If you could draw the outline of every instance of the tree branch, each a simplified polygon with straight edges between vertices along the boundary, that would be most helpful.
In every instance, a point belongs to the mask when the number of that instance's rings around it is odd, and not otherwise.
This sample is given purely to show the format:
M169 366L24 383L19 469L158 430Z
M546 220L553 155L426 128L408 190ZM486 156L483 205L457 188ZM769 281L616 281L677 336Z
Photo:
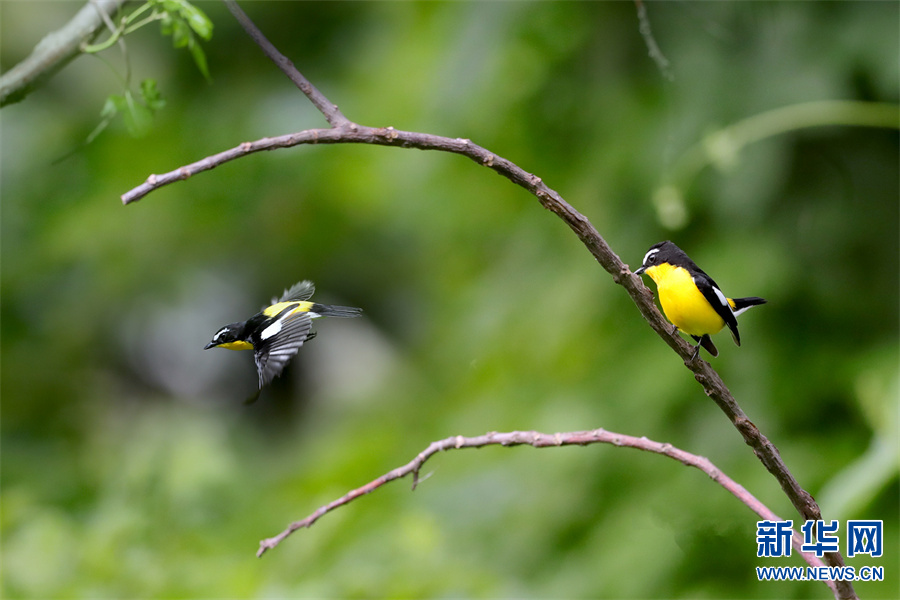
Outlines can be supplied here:
M310 82L296 69L291 60L279 52L271 42L265 37L234 0L225 0L226 5L232 14L252 39L263 51L310 100L323 115L332 127L339 127L345 125L351 125L350 121L342 114L336 105L332 103Z
M401 131L393 128L374 128L361 126L348 120L278 52L256 27L251 26L248 33L313 102L333 127L327 129L311 129L292 134L249 142L162 175L151 175L145 183L122 195L123 204L128 204L163 186L252 153L304 144L335 143L358 143L442 151L465 155L480 165L490 168L534 195L543 206L561 218L579 238L595 259L629 295L648 324L681 358L708 395L726 415L765 467L777 480L795 508L805 521L822 519L820 509L810 494L801 487L781 458L777 449L746 416L716 371L706 362L700 359L692 360L693 347L675 333L656 307L652 293L614 252L587 218L576 210L539 178L506 159L465 139L454 139L422 133ZM844 580L836 583L838 598L856 598L852 585ZM832 566L844 566L844 561L839 552L825 554L825 562ZM224 0L230 9L240 11L245 29L252 24L232 0ZM381 486L383 482L368 489L364 487L349 494L359 495Z
M81 53L82 44L92 41L104 25L103 15L115 15L127 0L90 0L65 26L45 36L36 46L28 57L0 76L0 107L20 101L32 91L39 81L49 77Z
M420 480L419 475L426 461L439 452L469 448L481 448L492 445L509 446L528 445L536 448L557 447L574 445L585 446L600 443L632 448L663 455L700 470L738 499L763 520L778 521L783 520L739 484L723 473L708 458L692 454L668 444L599 429L595 430L548 434L535 431L491 432L481 436L471 437L456 436L433 442L410 462L397 468L321 507L304 519L292 523L278 535L261 541L257 556L262 556L267 550L272 549L297 529L310 527L322 516L362 496L370 493L390 482L412 475L413 480L412 489L416 488ZM799 532L793 531L792 545L809 565L815 567L823 566L822 561L813 554L800 551L803 540ZM828 582L832 588L834 583Z

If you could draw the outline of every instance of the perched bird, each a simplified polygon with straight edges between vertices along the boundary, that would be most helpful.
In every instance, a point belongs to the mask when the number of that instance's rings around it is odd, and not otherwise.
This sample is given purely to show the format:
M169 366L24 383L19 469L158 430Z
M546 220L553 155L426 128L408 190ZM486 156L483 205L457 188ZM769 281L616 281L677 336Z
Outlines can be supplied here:
M316 333L311 331L312 320L322 317L358 317L363 310L359 308L326 305L308 301L316 289L311 281L301 281L285 291L280 299L272 298L272 304L246 321L232 323L221 328L204 349L218 347L236 350L253 349L258 372L260 389L281 373L287 364L305 342L315 337ZM249 400L255 400L258 394Z
M751 297L730 299L723 294L714 280L696 265L683 251L670 241L663 241L652 246L644 257L642 266L634 272L639 275L646 272L657 285L659 301L667 318L674 326L673 333L680 329L698 342L692 360L698 358L701 345L713 356L718 356L718 351L710 337L727 325L736 344L741 346L736 317L753 306L766 303L765 298Z

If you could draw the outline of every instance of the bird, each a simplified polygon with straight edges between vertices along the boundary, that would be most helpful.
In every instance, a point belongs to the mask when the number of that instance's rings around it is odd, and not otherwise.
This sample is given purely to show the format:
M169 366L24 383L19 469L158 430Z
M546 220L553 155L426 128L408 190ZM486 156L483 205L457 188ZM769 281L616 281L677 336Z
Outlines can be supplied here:
M697 360L701 346L714 357L718 356L718 351L710 336L717 333L727 325L737 346L741 345L736 317L750 308L768 302L761 297L727 298L713 279L701 269L674 243L667 240L653 245L644 256L641 267L634 272L638 275L645 273L653 279L657 286L659 301L668 320L674 325L673 334L679 330L689 334L697 343L691 360Z
M258 397L262 388L280 374L302 345L316 336L316 332L311 331L313 319L324 317L358 317L363 312L361 308L326 305L309 301L316 289L312 281L304 280L287 289L280 298L272 298L271 304L247 320L228 324L218 330L204 349L223 348L234 350L253 350L259 381L259 390L247 402L252 402Z

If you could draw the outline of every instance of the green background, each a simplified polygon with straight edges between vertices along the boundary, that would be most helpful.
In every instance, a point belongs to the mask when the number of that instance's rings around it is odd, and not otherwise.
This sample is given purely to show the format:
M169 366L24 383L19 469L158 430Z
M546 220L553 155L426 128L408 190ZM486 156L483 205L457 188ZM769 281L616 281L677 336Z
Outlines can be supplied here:
M556 432L599 427L665 442L708 458L784 518L799 519L776 483L684 367L566 226L521 188L458 155L368 146L309 146L253 155L160 190L125 208L118 197L147 178L250 140L326 125L321 116L243 33L221 3L202 3L216 30L206 49L212 83L153 25L125 38L134 82L154 77L167 103L146 136L135 140L118 121L83 148L108 94L122 94L120 49L76 60L23 102L2 109L2 505L2 595L11 598L255 597L822 598L831 594L822 583L757 582L754 567L804 565L800 558L756 558L756 516L703 474L664 457L607 446L462 450L437 455L424 468L433 475L413 492L404 479L333 512L257 560L257 543L329 501L408 461L435 439L517 429ZM633 3L247 2L243 6L272 42L353 121L470 139L537 175L589 218L623 260L635 269L651 243L672 238L732 296L763 295L770 303L741 316L742 348L721 333L713 365L829 519L850 519L884 519L885 556L851 558L848 565L884 565L886 581L855 584L865 599L900 596L898 529L898 303L900 263L897 129L833 125L791 130L765 138L682 184L685 219L674 227L653 199L689 150L723 127L773 109L818 100L898 101L898 3L647 3L653 34L670 67L664 72L649 58ZM317 336L254 406L241 404L257 383L251 354L201 350L219 326L248 316L300 278L316 281L318 301L364 307L364 319L319 321ZM82 4L2 1L2 68L22 60L44 34L63 25Z

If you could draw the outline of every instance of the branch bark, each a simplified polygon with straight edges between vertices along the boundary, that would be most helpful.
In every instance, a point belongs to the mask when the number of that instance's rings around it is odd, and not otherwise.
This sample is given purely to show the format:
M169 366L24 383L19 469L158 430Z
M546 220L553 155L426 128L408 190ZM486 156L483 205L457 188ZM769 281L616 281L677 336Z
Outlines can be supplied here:
M0 76L0 107L20 101L30 93L40 81L48 78L81 53L82 45L93 40L104 25L103 15L115 15L127 0L90 0L65 26L45 36L36 46L28 57Z
M476 437L455 436L433 442L410 462L397 468L321 507L304 519L291 523L285 530L275 536L261 541L257 556L262 556L266 551L275 547L296 530L310 527L322 516L362 496L370 493L388 483L411 475L414 480L411 488L415 489L420 481L419 474L427 460L439 452L469 448L481 448L492 445L509 446L527 445L537 448L557 447L573 445L585 446L599 443L632 448L666 456L703 472L764 520L777 521L783 520L739 484L719 470L707 457L692 454L668 444L599 429L594 430L548 434L535 431L492 432ZM824 565L816 555L801 551L803 540L799 532L793 531L792 545L812 568ZM827 582L834 592L835 583Z
M652 293L612 250L590 221L535 175L526 171L514 163L466 139L456 139L422 133L396 130L392 127L376 128L362 126L346 119L334 105L302 76L288 59L279 53L236 4L234 0L224 0L246 31L319 109L332 126L328 129L311 129L292 134L248 142L162 175L152 175L142 184L122 195L122 201L126 205L140 199L155 189L252 153L305 144L358 143L441 151L459 154L495 171L534 195L543 206L561 218L578 237L595 259L629 295L648 324L681 358L705 392L725 414L768 471L774 476L803 520L818 520L822 518L820 510L812 496L802 488L785 464L775 446L748 418L718 374L708 363L700 359L692 360L693 347L675 333L656 307ZM836 596L842 599L857 598L851 583L840 580L835 586ZM825 562L831 566L844 566L840 552L825 553Z

